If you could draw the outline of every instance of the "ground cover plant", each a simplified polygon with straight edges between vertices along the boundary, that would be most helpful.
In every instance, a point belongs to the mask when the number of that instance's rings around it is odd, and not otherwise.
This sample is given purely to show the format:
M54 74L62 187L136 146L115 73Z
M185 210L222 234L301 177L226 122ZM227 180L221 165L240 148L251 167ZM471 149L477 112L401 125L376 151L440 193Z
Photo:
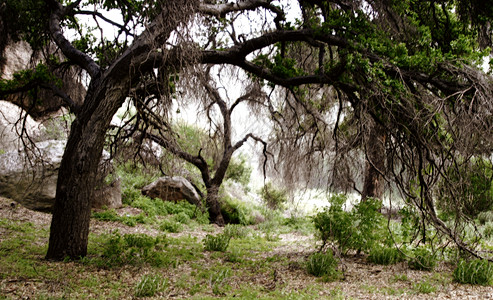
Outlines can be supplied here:
M78 299L110 298L127 299L145 297L176 299L238 298L245 299L261 298L266 299L358 299L392 297L420 298L424 297L465 297L472 294L485 299L491 291L491 286L481 286L457 285L451 288L457 276L452 265L439 260L433 271L410 270L406 262L398 262L393 265L383 266L367 262L365 256L349 255L342 257L333 256L330 264L336 271L335 276L313 276L306 265L311 259L313 267L320 266L315 257L329 255L315 252L320 247L320 241L314 237L315 229L308 232L295 229L306 222L302 218L297 225L292 218L273 217L267 229L257 225L229 225L223 228L212 225L184 225L180 233L163 232L156 223L140 223L130 226L121 222L93 219L88 256L80 261L51 262L44 259L43 254L46 249L50 215L31 211L17 205L11 206L9 200L0 197L0 299L32 298L37 299L63 298ZM225 252L205 250L204 244L207 235L232 237ZM266 230L275 233L277 240L269 240L265 234ZM116 215L123 215L129 207L114 210Z

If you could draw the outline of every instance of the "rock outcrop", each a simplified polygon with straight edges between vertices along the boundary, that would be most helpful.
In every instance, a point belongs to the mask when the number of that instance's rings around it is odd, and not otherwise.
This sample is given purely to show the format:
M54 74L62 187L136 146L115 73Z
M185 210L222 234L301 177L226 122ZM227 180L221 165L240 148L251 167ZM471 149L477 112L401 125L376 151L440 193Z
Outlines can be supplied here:
M152 183L142 188L142 193L147 196L151 198L159 198L164 201L171 201L176 202L180 200L185 200L200 207L202 206L200 197L193 186L189 181L182 177L178 176L171 177L165 176L166 177L161 177Z
M57 48L53 45L48 46L43 52L34 53L29 44L23 40L15 43L11 42L7 44L4 50L0 55L0 77L3 79L12 79L14 74L19 71L28 68L35 68L38 63L47 62L42 54L58 57L63 61L63 56ZM61 98L55 95L52 91L44 89L40 89L37 94L36 102L25 93L20 93L9 95L5 100L14 103L27 111L32 117L37 118L43 117L50 113L56 112L62 107L67 105ZM64 90L74 103L80 105L83 101L86 93L86 89L82 81L82 71L74 67L62 70L56 69L52 71L61 81Z
M49 140L33 144L32 151L19 151L15 150L0 155L0 195L10 198L30 209L49 212L54 204L58 174L66 142L61 140ZM100 191L96 191L94 194L95 199L91 206L99 208L103 206L111 208L116 208L122 206L121 197L120 186L118 182L113 182L111 185L102 187ZM108 169L102 166L101 169Z
M20 136L22 134L24 141L34 140L35 141L39 139L44 130L44 126L35 121L32 117L26 114L26 112L16 105L6 101L0 101L0 153L4 153L23 148L23 142Z

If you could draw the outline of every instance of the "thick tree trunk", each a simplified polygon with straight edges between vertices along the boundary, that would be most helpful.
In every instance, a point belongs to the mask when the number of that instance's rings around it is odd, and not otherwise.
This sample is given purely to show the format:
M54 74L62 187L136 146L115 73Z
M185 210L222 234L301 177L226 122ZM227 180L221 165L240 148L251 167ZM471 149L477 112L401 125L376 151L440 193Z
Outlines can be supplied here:
M104 84L91 84L82 110L72 125L66 148L62 160L58 176L57 189L50 231L49 246L46 259L60 260L66 257L74 259L86 256L90 221L91 202L96 183L96 178L104 144L105 135L113 115L121 104L121 91L125 87L113 82Z
M385 169L386 154L385 147L386 135L380 125L376 124L372 124L368 141L367 142L367 156L365 168L364 184L362 194L362 201L365 201L369 197L382 199L384 189L384 179L382 175Z
M219 200L219 186L215 185L213 185L207 188L207 190L206 202L208 209L209 215L209 219L214 223L220 226L224 226L225 224L224 219L221 212L221 206Z

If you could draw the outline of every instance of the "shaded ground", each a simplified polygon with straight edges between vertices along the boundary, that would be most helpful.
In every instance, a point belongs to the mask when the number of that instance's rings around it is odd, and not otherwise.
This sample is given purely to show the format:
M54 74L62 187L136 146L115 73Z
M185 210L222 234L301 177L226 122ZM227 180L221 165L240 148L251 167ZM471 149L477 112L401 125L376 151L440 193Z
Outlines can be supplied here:
M266 239L252 226L252 235L259 234L257 239L234 241L226 253L204 251L201 240L208 234L218 233L224 229L210 225L192 229L188 228L179 233L166 233L172 240L180 242L185 252L189 252L193 257L186 259L183 252L172 266L161 268L128 265L109 269L79 262L48 262L43 259L47 241L51 215L31 211L0 196L0 299L95 299L135 299L135 288L144 274L161 274L167 281L166 289L157 292L153 298L172 299L238 298L249 299L446 299L493 299L493 287L462 285L451 282L452 266L442 263L432 272L410 270L405 262L386 267L367 263L364 256L343 258L340 267L344 274L344 280L327 283L307 274L304 268L304 261L316 248L315 239L297 232L278 234ZM105 222L92 220L91 233L96 236L117 230L121 233L143 233L151 235L163 234L158 229L142 224L132 227L115 222ZM118 209L118 214L137 214L138 210L131 208ZM24 233L37 236L31 241Z

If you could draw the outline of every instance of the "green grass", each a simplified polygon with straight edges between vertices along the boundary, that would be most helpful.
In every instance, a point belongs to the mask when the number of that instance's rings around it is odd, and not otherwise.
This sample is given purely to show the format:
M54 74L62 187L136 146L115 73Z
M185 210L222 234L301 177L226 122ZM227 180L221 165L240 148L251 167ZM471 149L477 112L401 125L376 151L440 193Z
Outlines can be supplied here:
M420 294L427 294L432 293L437 291L437 287L433 284L428 281L425 280L414 284L412 285L412 289L415 293Z
M493 263L491 263L486 260L481 260L478 259L470 261L460 261L454 271L453 274L454 281L465 284L484 285L493 285Z
M375 264L386 265L395 264L403 260L403 256L399 250L395 248L394 248L375 247L371 249L368 257L368 261Z

